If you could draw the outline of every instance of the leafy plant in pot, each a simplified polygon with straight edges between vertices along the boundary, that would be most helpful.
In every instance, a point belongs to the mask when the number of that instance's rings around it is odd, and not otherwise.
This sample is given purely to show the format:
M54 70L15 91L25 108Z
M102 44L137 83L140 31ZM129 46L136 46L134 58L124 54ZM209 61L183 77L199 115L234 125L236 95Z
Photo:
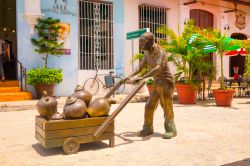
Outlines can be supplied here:
M250 40L246 40L244 44L247 46L245 47L247 55L246 54L245 69L243 76L245 80L249 83L250 83ZM250 91L247 91L248 95L250 92Z
M235 50L241 47L245 47L246 46L243 41L233 39L228 37L224 34L223 34L218 30L214 29L211 29L203 31L203 37L206 38L207 42L208 40L214 48L214 52L220 57L220 74L221 74L220 78L224 78L224 74L223 67L224 64L223 59L225 53L229 51ZM227 89L225 85L224 79L220 79L220 88L217 90L213 90L213 95L214 95L217 106L231 106L231 105L233 98L234 90L230 89Z
M29 71L27 74L27 83L31 85L35 86L37 95L40 98L42 96L43 90L46 90L48 95L53 96L54 90L54 89L49 87L53 86L54 84L58 84L63 81L62 80L63 78L62 69L46 68L35 68L30 70Z
M192 19L185 25L183 32L176 34L173 29L172 29L167 26L160 27L157 31L159 33L168 36L169 40L160 40L159 44L168 52L170 53L168 60L172 62L176 67L177 72L175 75L175 81L177 82L176 86L179 102L179 103L184 104L192 104L196 103L198 85L199 87L202 81L199 79L202 70L205 70L201 66L211 67L213 66L208 64L212 62L204 61L200 60L208 56L208 52L203 49L207 43L199 38L197 38L198 34L201 30L197 27L196 28ZM177 81L182 75L182 81Z
M151 93L153 87L154 81L151 77L150 80L149 78L146 82L146 85L148 89L148 92Z
M42 58L44 61L44 67L42 68L34 68L28 71L27 76L27 80L28 84L34 85L36 90L37 96L37 97L41 99L42 93L45 89L47 91L49 96L53 96L54 94L54 85L59 83L62 82L63 75L62 73L62 69L48 68L48 63L49 55L55 56L59 56L63 54L63 50L62 50L64 43L62 42L58 42L59 32L60 26L57 24L61 21L58 19L54 19L50 17L46 17L48 18L40 18L38 19L38 23L35 27L38 33L36 38L32 38L31 41L35 46L36 47L35 52L46 55Z

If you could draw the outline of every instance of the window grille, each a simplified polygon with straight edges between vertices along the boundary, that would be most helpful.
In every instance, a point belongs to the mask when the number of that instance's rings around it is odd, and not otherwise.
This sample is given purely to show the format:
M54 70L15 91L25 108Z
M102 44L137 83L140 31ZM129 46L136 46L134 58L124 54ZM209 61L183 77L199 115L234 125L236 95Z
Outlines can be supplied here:
M79 0L79 59L78 57L79 66L78 64L80 70L94 70L96 66L100 69L110 70L114 68L113 33L113 4L109 2L97 2L85 0Z
M150 32L152 32L155 36L156 42L160 39L161 39L165 40L167 36L165 35L156 33L157 28L158 28L164 25L167 25L167 8L159 7L144 4L139 6L139 28L150 28Z

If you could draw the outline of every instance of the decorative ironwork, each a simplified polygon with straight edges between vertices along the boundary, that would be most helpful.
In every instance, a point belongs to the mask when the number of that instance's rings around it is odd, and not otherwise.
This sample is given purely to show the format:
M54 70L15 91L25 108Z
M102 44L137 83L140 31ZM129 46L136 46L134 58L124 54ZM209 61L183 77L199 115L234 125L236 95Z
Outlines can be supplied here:
M140 5L139 8L140 13L139 20L140 29L143 28L150 28L150 32L152 32L155 36L156 41L160 40L161 39L165 40L167 36L165 35L156 33L157 28L161 26L167 25L167 12L168 8L166 8L154 6L143 4L144 5Z
M101 47L100 34L101 29L100 28L100 5L99 3L95 3L94 6L94 42L95 58L95 65L98 69L100 66L100 55L101 49L100 51Z
M114 62L113 39L113 4L109 2L96 2L84 0L80 0L79 3L79 49L80 47L79 56L79 69L84 70L93 70L97 67L100 69L105 69L109 70L114 68Z

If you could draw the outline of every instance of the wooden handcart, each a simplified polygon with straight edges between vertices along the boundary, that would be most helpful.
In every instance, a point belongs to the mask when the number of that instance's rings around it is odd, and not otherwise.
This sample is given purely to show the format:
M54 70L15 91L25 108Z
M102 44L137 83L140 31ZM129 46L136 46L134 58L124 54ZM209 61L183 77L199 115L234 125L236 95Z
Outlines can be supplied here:
M62 146L65 153L68 154L72 154L78 152L81 143L86 143L99 141L104 140L109 140L109 146L112 147L114 146L114 123L110 124L103 134L98 138L94 138L93 134L97 129L108 117L103 117L89 118L73 120L50 120L48 121L40 116L36 116L35 137L42 145L45 148L59 147Z
M109 146L113 148L115 144L114 141L114 134L115 136L114 130L115 128L114 123L114 119L139 90L146 82L143 81L125 98L119 106L110 116L104 117L86 118L82 119L70 120L47 120L40 116L36 116L35 123L35 138L41 143L44 148L60 147L62 146L65 153L68 154L73 154L79 152L80 144L83 143L95 142L105 140L109 140Z

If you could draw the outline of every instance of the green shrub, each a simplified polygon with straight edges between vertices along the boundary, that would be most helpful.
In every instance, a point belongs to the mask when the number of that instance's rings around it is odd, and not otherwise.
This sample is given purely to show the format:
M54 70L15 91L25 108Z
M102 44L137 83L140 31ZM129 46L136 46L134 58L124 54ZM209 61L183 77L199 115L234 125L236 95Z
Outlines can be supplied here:
M148 81L147 79L146 85L148 86L149 85L153 85L154 84L154 80L153 79L149 79Z
M44 84L60 84L58 83L62 82L63 75L62 73L62 69L46 68L36 68L28 71L27 76L27 83L31 85Z
M61 22L60 21L59 19L54 19L50 17L46 17L48 18L38 18L38 22L34 29L36 29L38 33L36 37L37 38L32 38L31 41L36 47L35 51L39 53L40 54L45 54L45 57L41 58L45 61L44 65L46 69L48 66L48 59L49 55L58 56L63 55L64 53L62 50L64 43L62 42L58 42L59 32L59 31L61 27L57 24Z

